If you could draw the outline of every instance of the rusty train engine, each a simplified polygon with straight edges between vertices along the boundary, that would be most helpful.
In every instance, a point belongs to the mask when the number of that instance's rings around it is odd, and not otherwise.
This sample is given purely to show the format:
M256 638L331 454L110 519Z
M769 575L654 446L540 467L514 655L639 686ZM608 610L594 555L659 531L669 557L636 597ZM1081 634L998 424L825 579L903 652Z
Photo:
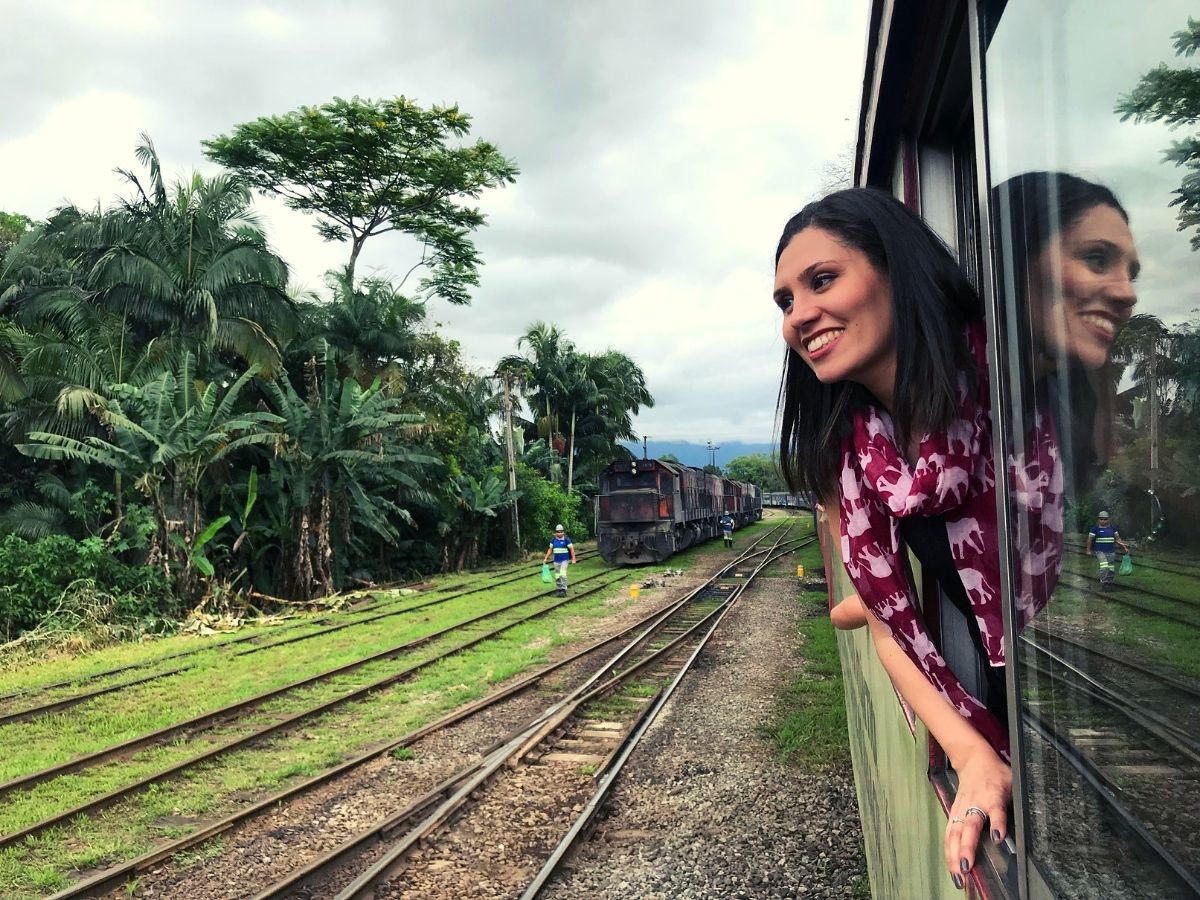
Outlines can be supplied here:
M681 550L720 535L720 517L728 512L737 528L762 518L762 492L756 485L731 480L678 463L648 459L630 459L613 462L599 476L597 539L600 555L610 564L634 565L661 562Z

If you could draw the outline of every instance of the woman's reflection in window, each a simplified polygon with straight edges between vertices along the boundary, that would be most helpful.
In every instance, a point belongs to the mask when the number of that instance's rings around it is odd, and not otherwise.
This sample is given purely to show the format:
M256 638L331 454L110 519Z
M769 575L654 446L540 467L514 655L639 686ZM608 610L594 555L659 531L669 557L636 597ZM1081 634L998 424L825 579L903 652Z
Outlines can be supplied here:
M1126 211L1109 188L1068 173L1037 171L1011 177L995 189L994 200L1002 283L1013 303L1027 315L1027 328L1018 329L1027 345L1020 347L1025 360L1033 359L1025 394L1054 416L1067 474L1071 477L1067 495L1087 489L1108 457L1112 435L1112 403L1115 387L1109 363L1114 343L1131 316L1137 300L1134 282L1141 267Z

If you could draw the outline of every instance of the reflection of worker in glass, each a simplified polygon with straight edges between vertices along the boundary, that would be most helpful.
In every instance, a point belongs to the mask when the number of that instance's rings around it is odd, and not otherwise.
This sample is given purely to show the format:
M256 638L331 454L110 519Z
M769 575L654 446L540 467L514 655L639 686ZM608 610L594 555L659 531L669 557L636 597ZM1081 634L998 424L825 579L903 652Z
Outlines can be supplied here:
M1111 525L1108 510L1098 512L1096 525L1092 526L1088 534L1086 551L1088 555L1095 554L1100 566L1100 583L1103 590L1112 590L1115 586L1115 558L1116 546L1120 545L1127 554L1129 547L1121 538L1115 527Z
M1021 349L1033 360L1032 383L1025 387L1042 408L1053 411L1069 473L1077 490L1085 489L1107 458L1110 439L1113 380L1106 371L1115 340L1131 316L1138 297L1133 284L1141 267L1126 212L1109 188L1066 173L1038 171L1014 176L995 188L993 202L1001 282L1010 288L1006 302L1015 303L1028 317L1030 345Z
M974 696L955 676L929 635L904 556L905 543L969 619L974 642L989 671L1003 685L1004 652L998 563L990 401L982 313L976 293L938 237L897 199L881 191L854 189L837 192L808 206L787 223L777 248L774 300L783 314L782 332L788 346L780 398L782 467L793 488L812 491L820 498L841 541L841 555L856 591L830 613L838 627L868 624L876 651L898 691L913 707L946 752L960 780L944 840L947 865L958 887L973 865L980 834L1004 838L1011 781L1001 695ZM1034 455L1022 469L1048 485L1051 458Z

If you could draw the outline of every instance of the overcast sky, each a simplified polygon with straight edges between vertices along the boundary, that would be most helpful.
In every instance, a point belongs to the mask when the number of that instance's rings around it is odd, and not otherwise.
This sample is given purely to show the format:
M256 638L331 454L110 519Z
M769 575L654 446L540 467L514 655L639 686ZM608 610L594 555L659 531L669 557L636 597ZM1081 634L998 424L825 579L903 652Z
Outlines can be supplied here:
M489 223L476 238L485 262L481 286L468 309L434 302L430 314L481 369L514 350L516 337L535 319L555 321L582 350L621 349L641 364L658 404L638 417L637 429L658 439L769 441L783 346L771 294L773 246L783 222L817 191L822 169L852 140L861 87L868 4L865 0L582 2L234 2L10 1L4 7L6 98L0 124L0 208L39 218L64 201L108 204L121 189L114 166L137 167L132 153L140 132L149 132L169 173L216 170L201 154L200 142L247 120L345 96L409 96L424 105L456 102L474 118L472 135L495 142L522 169L516 184L483 198ZM318 288L323 271L345 263L349 249L320 241L309 218L262 200L269 237L301 283ZM369 240L358 272L404 273L412 248L402 237L389 235Z

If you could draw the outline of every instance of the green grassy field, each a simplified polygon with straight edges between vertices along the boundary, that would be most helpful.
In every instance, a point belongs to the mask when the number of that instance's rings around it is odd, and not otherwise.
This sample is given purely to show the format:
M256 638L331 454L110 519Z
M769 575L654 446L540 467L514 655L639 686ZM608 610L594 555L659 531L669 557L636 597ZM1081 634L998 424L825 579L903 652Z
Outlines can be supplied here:
M559 647L593 640L594 622L635 602L649 606L668 588L643 589L640 601L629 600L628 584L668 569L708 569L728 555L718 540L673 558L664 565L634 569L605 589L585 598L580 579L606 569L597 557L571 568L572 603L422 670L414 677L305 722L293 732L272 737L187 770L181 777L153 786L91 818L84 817L0 851L0 896L37 897L68 885L82 871L142 854L161 839L182 836L199 825L405 734L481 696L506 679L546 665ZM25 665L5 673L5 691L26 688L135 661L154 659L197 644L207 647L187 671L84 703L61 713L0 728L0 781L34 771L394 646L544 590L538 561L532 561L528 578L488 591L234 660L221 647L231 636L168 638L151 646L117 647L73 659ZM0 807L0 834L13 832L266 723L423 660L531 611L511 611L398 656L269 701L252 714L204 735L159 746L11 795ZM492 572L438 579L468 589L497 579ZM738 550L774 524L766 521L738 531ZM379 603L395 600L400 609L431 599L428 591L419 597L380 596ZM313 616L339 621L366 613ZM12 703L15 709L41 700L32 696ZM539 609L557 601L552 595L531 605ZM260 630L270 641L272 628ZM211 852L205 844L192 852Z

